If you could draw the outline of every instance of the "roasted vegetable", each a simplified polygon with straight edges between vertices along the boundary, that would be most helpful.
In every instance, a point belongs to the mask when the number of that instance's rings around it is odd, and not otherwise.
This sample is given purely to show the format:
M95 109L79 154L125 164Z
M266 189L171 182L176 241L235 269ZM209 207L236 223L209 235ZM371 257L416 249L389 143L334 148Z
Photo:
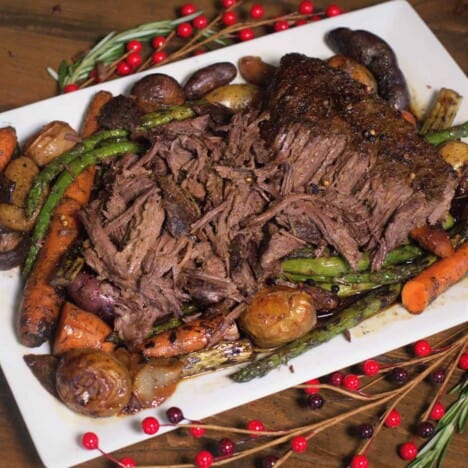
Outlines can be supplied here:
M398 65L398 62L395 54L391 47L380 37L368 31L362 30L351 30L347 28L341 27L328 32L327 39L330 46L334 51L343 55L348 56L367 67L377 81L379 94L392 106L399 110L408 108L410 100L409 94L405 78Z
M39 355L29 354L23 356L23 358L29 368L44 388L52 395L57 398L59 398L56 387L56 373L59 359L55 356L51 355Z
M127 369L118 359L107 353L98 350L86 349L75 349L64 353L60 359L57 369L56 378L56 386L60 399L72 410L85 416L98 417L106 417L115 415L122 411L130 399L132 388L132 379Z
M31 231L34 225L38 212L34 213L32 217L26 217L25 210L21 207L15 205L4 203L0 203L0 227L10 230L23 232L27 232Z
M8 165L14 154L17 147L17 138L15 129L12 127L4 127L0 129L0 173Z
M145 113L157 111L172 106L181 105L185 102L185 97L183 89L175 79L168 75L157 73L145 76L136 83L131 90L130 94L135 97L138 107Z
M450 141L468 137L468 122L464 122L463 124L453 126L447 129L434 132L425 135L425 139L430 143L437 145Z
M260 88L254 85L248 84L233 84L218 88L207 94L205 98L208 102L221 104L236 112L247 109L250 106L257 102L260 98Z
M466 242L460 246L452 256L442 259L423 271L417 276L405 284L402 291L402 302L404 307L410 312L414 314L418 314L424 311L429 304L449 287L461 279L468 271L468 243Z
M462 173L464 166L468 166L468 144L460 141L456 141L452 140L445 143L439 147L439 151L442 156L445 160L448 163L460 174Z
M340 69L344 71L348 74L355 80L359 82L365 86L368 92L377 93L377 83L374 77L370 71L363 65L352 59L352 58L341 55L335 55L327 60L327 61L331 67Z
M434 226L424 225L411 230L409 234L410 238L416 241L421 247L437 256L442 258L450 256L454 253L454 250L448 234L441 226Z
M263 61L261 57L255 56L244 56L238 61L239 72L246 82L252 84L259 86L264 86L269 82L273 75L276 67Z
M434 102L429 111L427 116L424 121L420 131L422 135L432 132L445 129L451 126L461 104L463 98L457 92L443 87L438 93Z
M243 312L238 321L240 328L249 335L255 344L260 347L266 348L278 346L294 340L309 332L316 324L317 320L315 307L307 293L298 289L278 286L261 290L256 294L247 310Z
M25 207L25 202L34 180L40 170L33 160L27 157L22 156L11 161L4 171L5 176L15 184L11 194L10 203L20 207ZM34 210L29 213L33 214Z
M21 265L26 257L30 242L30 237L22 233L14 232L7 232L3 233L0 233L0 270L8 270Z
M169 108L155 112L152 112L144 115L141 120L141 126L145 128L153 128L159 125L165 124L175 120L184 120L194 116L195 114L193 110L189 107L185 106L173 106Z
M200 69L193 73L188 79L184 87L185 96L189 100L197 100L201 98L211 91L222 86L229 84L237 75L237 70L234 64L227 62L219 62Z
M246 382L258 377L262 377L272 370L305 352L312 348L330 340L336 336L357 325L366 319L376 314L380 311L394 302L397 298L400 292L400 285L393 285L383 287L372 291L351 305L343 310L329 321L322 327L314 329L305 335L292 342L282 346L276 349L271 353L264 357L259 358L233 374L231 377L235 382Z
M69 302L65 302L61 310L60 317L56 330L55 339L53 345L53 354L59 355L72 349L87 348L97 349L106 352L112 352L115 346L112 342L106 342L106 338L110 335L112 331L111 327L104 322L96 315L80 308Z
M72 148L79 140L78 134L70 127L68 123L59 121L53 121L43 127L33 139L25 145L24 154L29 157L39 166L44 166L54 159Z

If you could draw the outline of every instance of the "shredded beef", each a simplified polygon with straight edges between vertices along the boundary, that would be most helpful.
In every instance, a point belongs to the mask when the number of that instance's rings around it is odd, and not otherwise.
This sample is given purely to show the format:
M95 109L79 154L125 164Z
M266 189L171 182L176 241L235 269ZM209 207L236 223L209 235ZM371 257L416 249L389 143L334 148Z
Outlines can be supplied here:
M115 326L123 339L138 346L148 334L154 322L172 314L181 314L185 303L194 303L208 312L241 310L235 306L247 304L254 293L279 273L281 259L302 247L310 247L318 254L329 244L356 267L363 251L371 253L374 269L380 268L387 251L404 241L413 226L440 221L445 215L457 184L454 172L397 112L377 96L371 95L344 73L328 66L324 61L290 53L284 57L270 85L264 106L233 115L215 106L198 106L194 118L134 133L134 137L147 139L153 145L148 153L139 158L131 154L114 160L106 169L101 188L81 215L89 238L83 251L87 263L103 281L113 285Z

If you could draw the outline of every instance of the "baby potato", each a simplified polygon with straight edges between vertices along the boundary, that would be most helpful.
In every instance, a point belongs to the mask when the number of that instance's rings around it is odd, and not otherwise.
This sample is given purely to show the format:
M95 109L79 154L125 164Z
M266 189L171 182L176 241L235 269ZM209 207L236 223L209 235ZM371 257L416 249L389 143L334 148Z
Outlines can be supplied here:
M12 160L5 170L5 174L15 185L10 197L10 203L20 207L24 207L26 198L31 187L34 179L39 174L39 169L33 160L24 156Z
M340 69L344 71L350 75L353 79L363 84L367 89L368 93L377 93L377 83L374 77L370 71L363 65L348 57L341 55L336 55L328 59L328 63L331 67Z
M449 163L459 174L462 170L464 165L468 165L468 144L461 141L452 140L445 143L438 149L440 153L447 163Z
M70 127L68 123L60 121L53 121L43 127L39 132L26 146L24 150L25 156L29 157L40 167L44 166L57 157L69 150L76 145L79 140L78 134Z
M10 204L0 203L0 227L2 227L12 231L29 232L33 228L37 214L29 219L26 216L23 208Z
M234 64L227 62L219 62L198 70L190 76L185 85L184 90L186 98L190 100L196 100L201 98L212 90L228 84L234 79L237 74L237 70Z
M216 104L221 104L235 112L241 111L258 102L261 96L261 91L258 86L250 84L232 84L217 88L206 95L205 99L211 103Z
M310 296L305 292L299 289L284 287L271 287L260 291L256 294L250 306L239 318L239 325L251 338L256 345L264 348L275 347L292 341L306 334L316 325L317 320L315 307Z
M245 56L240 59L238 63L240 74L244 78L246 82L256 85L262 86L268 83L271 79L276 69L274 66L267 63L263 61L261 57L255 56Z

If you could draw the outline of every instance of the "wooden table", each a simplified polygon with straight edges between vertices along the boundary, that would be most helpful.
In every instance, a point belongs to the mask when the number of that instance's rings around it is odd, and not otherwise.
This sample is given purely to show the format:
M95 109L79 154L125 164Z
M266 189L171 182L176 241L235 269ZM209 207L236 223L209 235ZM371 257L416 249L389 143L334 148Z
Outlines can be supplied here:
M131 1L93 0L72 1L65 0L0 0L0 53L2 60L0 71L0 112L56 95L55 83L46 72L46 65L57 67L63 58L71 57L81 50L86 50L100 37L112 30L124 30L147 21L174 17L174 6L183 3L158 0ZM465 0L410 0L412 4L464 70L468 72L468 8ZM0 372L0 466L19 467L37 467L42 465L29 436L3 375ZM302 390L290 389L211 418L212 423L240 426L250 419L259 418L269 427L290 427L304 423L304 414L299 405ZM347 458L358 447L359 441L350 435L350 426L366 420L366 415L361 415L358 421L348 421L318 435L307 452L290 459L286 465L293 467L328 466L345 466ZM190 460L203 444L194 441L185 434L178 432L155 438L117 452L116 457L131 456L143 465L175 463ZM383 432L376 440L369 455L372 466L386 467L405 466L394 450L397 445L408 438L408 430L423 407L430 388L423 385L422 389L406 398L401 408L405 415L405 423L397 430ZM445 467L465 467L468 456L466 437L456 436L446 457ZM266 7L278 11L290 9L299 1L263 1ZM341 6L349 10L380 3L373 0L341 1ZM214 2L210 0L196 0L196 4L210 15L214 13ZM101 458L82 465L93 468L109 466L109 462ZM241 462L230 466L257 466L258 457L248 462ZM408 356L408 351L402 349L393 353L394 357ZM55 431L45 423L44 430ZM445 334L431 338L435 342ZM327 2L317 2L321 7ZM60 433L56 441L60 444Z

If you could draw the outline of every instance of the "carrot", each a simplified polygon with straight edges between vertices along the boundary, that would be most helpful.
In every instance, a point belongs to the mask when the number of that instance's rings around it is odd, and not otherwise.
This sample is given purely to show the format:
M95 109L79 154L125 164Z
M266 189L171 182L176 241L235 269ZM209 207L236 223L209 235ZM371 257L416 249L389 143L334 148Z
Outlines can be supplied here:
M83 121L80 132L81 136L85 138L91 135L96 132L99 128L98 118L101 110L104 105L109 102L112 97L112 93L105 91L100 91L94 95L94 96L88 107L87 113Z
M78 212L88 201L94 181L95 167L90 167L76 178L74 182L68 187L61 202L54 211L44 242L31 272L25 285L22 298L16 320L16 326L19 339L23 345L31 347L38 346L53 336L54 331L63 301L63 297L49 284L49 280L64 253L68 250L78 236L79 230L79 224L76 216ZM105 92L105 100L102 93L97 93L95 98L91 103L84 120L82 137L88 137L96 128L98 115L101 108L112 96Z
M468 242L466 242L458 248L452 256L442 259L435 263L405 284L401 294L403 306L410 312L414 314L419 314L436 298L449 287L461 279L468 271Z
M58 355L72 349L83 348L89 348L98 349L107 352L112 352L115 347L113 343L104 341L112 331L111 327L94 314L86 311L69 302L65 302L62 308L53 347L53 354Z
M417 124L416 117L411 112L404 110L401 109L400 112L404 120L405 120L416 128Z
M0 129L0 172L3 171L10 161L15 152L17 145L17 138L15 129L12 127L5 127Z
M448 257L454 254L454 249L447 233L441 227L426 225L412 229L409 236L416 241L422 247L439 257L444 258Z

